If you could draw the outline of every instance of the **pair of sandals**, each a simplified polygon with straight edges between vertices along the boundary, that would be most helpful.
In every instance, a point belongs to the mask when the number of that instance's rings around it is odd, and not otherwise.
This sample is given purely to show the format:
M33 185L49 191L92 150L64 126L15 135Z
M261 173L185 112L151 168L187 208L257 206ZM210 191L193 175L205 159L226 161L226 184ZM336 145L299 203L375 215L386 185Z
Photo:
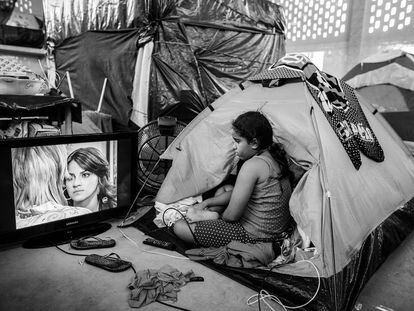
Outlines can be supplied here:
M115 253L111 253L107 255L90 254L85 257L85 262L87 263L112 272L119 272L124 271L132 267L132 263L128 261L121 259L119 255ZM84 237L84 238L73 240L70 243L71 247L78 250L94 249L101 248L109 248L115 246L116 242L110 238L106 239L102 239L97 237Z

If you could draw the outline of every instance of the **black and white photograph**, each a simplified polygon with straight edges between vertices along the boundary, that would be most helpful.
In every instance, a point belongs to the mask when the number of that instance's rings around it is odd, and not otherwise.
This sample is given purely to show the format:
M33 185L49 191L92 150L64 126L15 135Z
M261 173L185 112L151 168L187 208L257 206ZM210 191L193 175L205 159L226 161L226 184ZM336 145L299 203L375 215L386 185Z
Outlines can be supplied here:
M414 109L414 0L0 0L0 275L0 310L79 311L179 310L196 311L234 310L241 311L414 311Z

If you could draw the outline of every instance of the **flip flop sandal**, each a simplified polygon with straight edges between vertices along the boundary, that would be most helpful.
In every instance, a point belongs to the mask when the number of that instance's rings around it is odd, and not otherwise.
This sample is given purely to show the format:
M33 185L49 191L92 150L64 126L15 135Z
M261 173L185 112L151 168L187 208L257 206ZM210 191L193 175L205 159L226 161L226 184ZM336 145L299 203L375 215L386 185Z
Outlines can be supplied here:
M93 265L112 272L119 272L124 271L128 269L132 266L132 263L121 259L118 254L114 253L112 253L104 256L96 254L91 254L85 257L85 262L91 265Z
M107 248L115 246L116 242L112 239L101 239L97 237L84 237L84 238L73 240L70 243L71 247L78 250L94 249L99 248Z

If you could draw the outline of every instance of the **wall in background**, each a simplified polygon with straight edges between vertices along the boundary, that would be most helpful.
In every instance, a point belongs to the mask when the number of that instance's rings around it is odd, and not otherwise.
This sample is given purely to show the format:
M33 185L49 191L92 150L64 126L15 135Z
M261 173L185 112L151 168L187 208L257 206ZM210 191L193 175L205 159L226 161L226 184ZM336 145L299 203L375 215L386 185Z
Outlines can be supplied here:
M283 6L287 24L286 52L301 52L309 56L318 67L328 73L341 77L357 63L368 56L385 49L404 48L414 52L414 0L271 0Z

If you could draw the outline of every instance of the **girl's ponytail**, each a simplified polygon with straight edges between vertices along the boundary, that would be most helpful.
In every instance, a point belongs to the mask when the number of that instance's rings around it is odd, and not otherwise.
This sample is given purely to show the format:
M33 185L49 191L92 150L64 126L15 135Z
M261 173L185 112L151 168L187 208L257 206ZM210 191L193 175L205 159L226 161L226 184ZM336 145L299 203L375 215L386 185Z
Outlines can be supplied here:
M286 153L280 145L276 143L274 143L268 148L269 152L274 159L279 165L281 170L281 178L283 178L288 177L291 184L293 184L294 178L293 174L290 170L289 168L289 164L286 155Z

